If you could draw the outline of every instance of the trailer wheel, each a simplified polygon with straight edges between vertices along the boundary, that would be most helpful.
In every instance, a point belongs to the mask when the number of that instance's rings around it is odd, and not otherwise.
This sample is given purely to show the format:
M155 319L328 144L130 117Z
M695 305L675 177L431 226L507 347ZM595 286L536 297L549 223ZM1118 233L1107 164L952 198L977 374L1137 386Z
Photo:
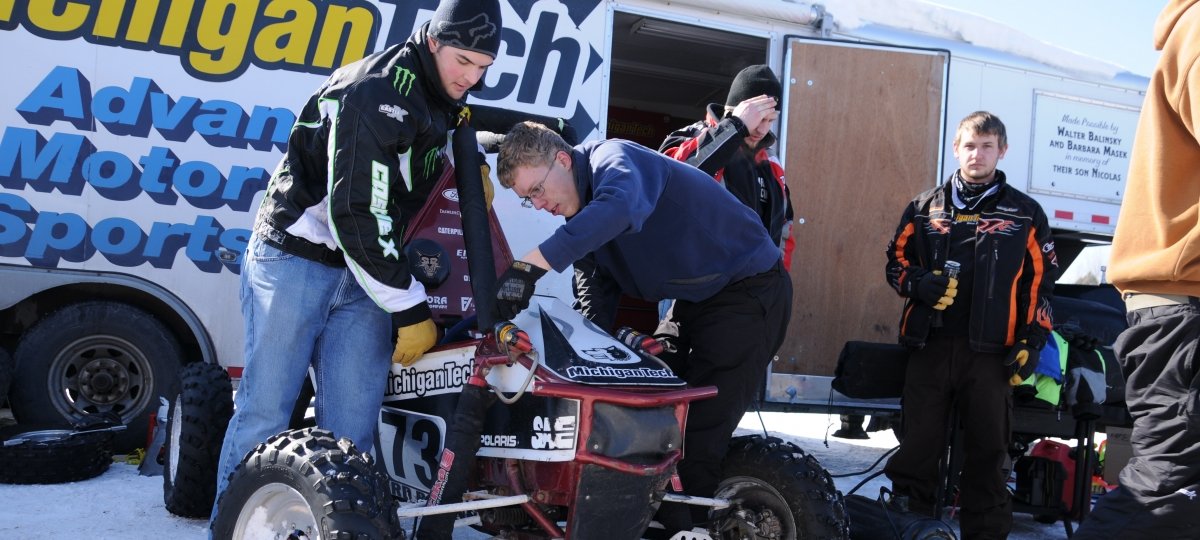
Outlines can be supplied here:
M182 355L179 344L164 325L147 312L122 303L100 301L68 305L39 320L21 338L15 352L16 371L10 402L17 423L44 423L66 427L88 414L110 412L118 414L129 428L113 438L114 451L123 452L145 446L149 415L153 413L157 395L173 395L176 375Z
M219 501L212 532L216 538L349 538L364 539L405 538L396 514L396 504L386 491L387 482L369 454L359 452L348 438L335 439L331 432L316 427L277 434L256 447L235 470Z
M224 434L233 411L231 382L228 373L218 365L199 362L186 365L180 372L181 390L171 403L167 426L165 461L163 471L163 486L165 507L172 513L187 518L204 518L210 514L215 497L217 471Z
M43 425L17 425L0 428L0 483L23 484L53 484L85 480L98 476L108 469L112 462L112 433L107 431L80 432L72 428L61 428Z
M0 348L0 408L5 404L13 377L14 367L13 359L5 349Z
M752 435L733 438L723 465L723 478L715 496L732 500L735 506L718 513L720 533L719 537L725 540L762 539L794 540L811 539L846 539L849 534L849 524L841 493L835 489L832 478L816 459L793 444L776 438Z

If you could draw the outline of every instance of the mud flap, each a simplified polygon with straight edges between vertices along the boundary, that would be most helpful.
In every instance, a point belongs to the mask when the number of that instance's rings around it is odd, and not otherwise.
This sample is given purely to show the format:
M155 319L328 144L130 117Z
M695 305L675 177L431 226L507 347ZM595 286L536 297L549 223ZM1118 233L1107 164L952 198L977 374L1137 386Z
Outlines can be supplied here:
M662 474L650 476L633 475L595 465L587 465L582 468L571 514L568 519L569 526L567 537L573 540L639 539L648 526L660 499L656 495L661 493L674 470L673 467Z

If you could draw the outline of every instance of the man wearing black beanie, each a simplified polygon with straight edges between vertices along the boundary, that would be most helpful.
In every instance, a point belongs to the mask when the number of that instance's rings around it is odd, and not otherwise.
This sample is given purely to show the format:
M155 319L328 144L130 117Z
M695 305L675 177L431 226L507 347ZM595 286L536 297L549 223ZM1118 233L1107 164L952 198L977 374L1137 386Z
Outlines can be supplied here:
M411 364L435 344L436 330L423 286L411 276L401 237L409 222L423 206L448 163L447 133L456 126L468 91L479 87L500 46L501 18L499 0L443 0L432 18L406 41L338 69L314 93L300 111L286 153L269 184L242 262L242 308L246 325L245 368L221 452L211 534L226 539L246 496L221 497L242 457L262 441L288 428L289 414L311 366L319 383L316 398L317 425L352 440L359 450L371 450L390 363ZM485 194L493 184L485 178Z
M779 252L784 268L789 270L793 241L790 236L792 209L782 167L769 151L776 141L770 127L778 119L783 87L767 65L752 65L741 70L733 80L724 106L715 102L708 106L706 118L670 134L660 147L660 152L696 167L712 176L740 201L756 213ZM699 403L692 405L689 421L689 435L685 442L689 452L677 467L686 494L711 497L720 479L715 475L732 431L715 436L692 437L692 426L714 424L713 417L742 417L744 410L711 410ZM656 335L670 351L662 357L683 378L694 384L688 372L707 372L704 356L688 355L692 347L691 330L664 304L661 323ZM669 533L688 530L705 519L705 509L664 502L657 517ZM765 375L764 363L747 363L732 375L754 383L742 387L759 388Z
M714 103L708 105L706 119L670 133L659 148L660 152L699 168L712 176L740 200L759 215L772 238L780 247L785 268L789 268L793 244L790 234L792 208L782 167L770 151L777 139L770 131L773 123L777 120L782 101L782 86L772 71L767 65L752 65L741 70L733 80L724 106Z

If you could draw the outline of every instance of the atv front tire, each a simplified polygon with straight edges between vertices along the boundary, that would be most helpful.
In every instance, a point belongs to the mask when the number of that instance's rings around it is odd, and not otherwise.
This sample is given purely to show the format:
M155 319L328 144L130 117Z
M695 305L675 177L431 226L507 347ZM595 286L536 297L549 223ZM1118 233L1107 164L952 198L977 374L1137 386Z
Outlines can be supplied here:
M788 540L847 539L849 534L849 524L841 493L836 490L831 477L816 459L793 444L774 437L750 436L734 437L723 464L722 479L715 497L733 500L734 506L716 513L720 530L717 536L724 540L769 539Z
M348 438L336 439L330 431L316 428L307 428L274 435L248 455L236 469L219 501L213 532L216 538L236 538L375 539L404 538L396 513L396 504L386 493L386 480L378 470L369 454L359 452Z
M231 381L226 371L218 365L199 362L186 365L180 373L180 392L171 403L167 427L165 460L163 470L163 486L165 507L173 514L190 518L204 518L209 516L214 502L219 461L225 431L233 411Z

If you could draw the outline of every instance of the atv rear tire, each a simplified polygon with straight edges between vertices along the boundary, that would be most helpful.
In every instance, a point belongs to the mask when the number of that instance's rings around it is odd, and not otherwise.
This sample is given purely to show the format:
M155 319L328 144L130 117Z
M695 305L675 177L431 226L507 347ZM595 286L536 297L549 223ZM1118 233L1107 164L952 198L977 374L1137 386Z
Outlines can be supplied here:
M170 513L189 518L204 518L210 515L215 497L216 479L224 434L233 411L231 381L226 371L218 365L199 362L186 365L180 373L180 392L171 403L167 424L165 460L163 470L164 504Z
M776 438L753 435L733 438L722 468L722 479L715 497L734 500L733 511L721 511L717 514L723 525L747 524L751 526L726 528L717 537L725 540L762 539L794 540L845 539L849 534L849 525L842 494L835 489L832 478L816 459L793 444Z
M242 538L257 537L326 539L343 538L365 539L404 538L396 513L396 504L386 491L387 482L369 454L359 452L348 438L335 439L331 432L316 427L277 434L256 447L236 469L219 501L213 532L216 538Z
M182 352L174 335L150 313L121 302L93 301L68 305L42 318L23 334L14 353L16 368L10 399L13 414L18 423L56 425L66 429L88 414L111 412L118 414L129 428L114 437L113 448L123 453L145 446L149 418L157 409L159 395L173 395Z
M98 476L107 470L112 462L112 433L108 431L82 432L50 426L17 425L0 428L0 483L23 484L54 484L85 480ZM8 445L17 439L25 439L24 443Z

